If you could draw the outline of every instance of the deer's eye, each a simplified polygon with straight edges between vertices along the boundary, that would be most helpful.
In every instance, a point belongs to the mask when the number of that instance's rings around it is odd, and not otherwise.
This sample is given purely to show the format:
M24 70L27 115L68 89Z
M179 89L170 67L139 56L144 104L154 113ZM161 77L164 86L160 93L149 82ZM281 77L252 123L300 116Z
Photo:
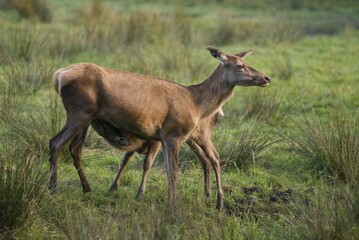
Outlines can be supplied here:
M242 64L239 64L238 66L237 64L237 68L242 70L243 69L246 67Z

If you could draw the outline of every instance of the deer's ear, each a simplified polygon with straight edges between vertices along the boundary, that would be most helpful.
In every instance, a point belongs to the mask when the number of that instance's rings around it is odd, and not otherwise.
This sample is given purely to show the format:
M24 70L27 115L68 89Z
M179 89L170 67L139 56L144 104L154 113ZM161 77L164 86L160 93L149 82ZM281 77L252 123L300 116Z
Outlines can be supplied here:
M127 139L123 137L119 136L116 136L116 139L115 139L118 144L123 146L127 146L131 145Z
M228 61L227 60L228 58L227 57L222 51L216 48L212 47L207 47L206 49L210 51L211 55L216 58L222 62Z
M235 56L239 57L243 59L247 56L253 53L253 50L249 50L247 51L246 51L235 54Z

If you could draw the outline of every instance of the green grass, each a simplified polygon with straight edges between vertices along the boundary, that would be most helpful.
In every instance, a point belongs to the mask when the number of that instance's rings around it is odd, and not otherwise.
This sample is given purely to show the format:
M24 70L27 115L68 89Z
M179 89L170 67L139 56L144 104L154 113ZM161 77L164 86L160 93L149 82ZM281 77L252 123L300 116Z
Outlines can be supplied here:
M0 178L0 191L1 195L0 208L0 234L6 236L11 236L11 232L20 227L32 224L34 219L34 213L40 206L45 197L44 198L46 192L43 183L46 179L46 174L42 166L46 155L38 149L32 149L25 146L21 149L12 142L9 142L2 144L2 152L0 160L0 169L1 173Z
M313 115L305 116L302 123L298 123L299 131L292 134L291 138L298 146L298 151L302 153L304 157L310 158L312 161L311 167L319 172L323 172L331 178L343 181L355 187L359 185L359 139L358 132L359 128L358 123L358 113L348 113L338 110L340 111L330 115L328 120L324 122L323 118Z
M0 53L0 239L209 239L359 239L358 152L358 117L359 97L358 70L359 34L356 18L359 7L356 1L335 2L331 1L293 1L284 4L280 1L240 1L236 4L229 0L220 4L216 1L179 1L174 4L159 0L150 3L142 1L125 2L109 1L67 1L52 0L46 2L53 20L44 24L37 16L24 20L14 11L0 3ZM134 157L123 176L119 190L111 194L106 193L118 170L123 154L111 148L92 130L87 137L83 154L84 167L93 190L90 194L83 194L78 176L65 149L59 160L59 192L54 197L47 194L48 168L48 141L64 124L65 114L62 104L51 84L51 75L55 69L77 62L91 62L101 65L170 79L185 85L196 84L208 77L218 64L204 48L208 45L216 45L228 54L253 49L255 53L245 59L250 65L273 78L268 88L235 88L235 94L223 108L225 115L215 130L213 140L222 158L222 174L225 196L225 207L223 211L216 210L215 181L212 173L212 196L207 200L203 193L203 175L200 163L187 147L181 148L177 206L172 212L167 208L167 181L162 155L158 156L150 173L146 195L139 202L134 198L141 179L142 169L142 156Z

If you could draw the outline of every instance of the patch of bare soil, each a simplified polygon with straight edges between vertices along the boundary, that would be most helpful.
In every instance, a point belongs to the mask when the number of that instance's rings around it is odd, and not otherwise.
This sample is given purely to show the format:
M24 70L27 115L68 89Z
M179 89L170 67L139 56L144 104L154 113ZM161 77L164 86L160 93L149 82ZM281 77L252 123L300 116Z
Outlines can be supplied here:
M229 192L230 197L225 204L225 208L228 214L241 217L246 216L252 218L256 220L261 215L276 215L280 212L283 207L287 205L293 201L293 192L290 188L282 189L274 189L269 192L262 189L258 186L252 186L248 187L244 187L239 190L239 192L235 192L232 188Z

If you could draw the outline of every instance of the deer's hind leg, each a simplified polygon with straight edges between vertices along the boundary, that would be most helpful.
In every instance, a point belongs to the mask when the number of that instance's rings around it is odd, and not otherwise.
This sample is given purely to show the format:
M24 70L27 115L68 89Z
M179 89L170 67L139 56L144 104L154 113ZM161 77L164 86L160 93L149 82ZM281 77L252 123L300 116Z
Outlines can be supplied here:
M81 184L84 192L91 192L91 188L89 184L86 176L84 170L81 158L82 149L85 138L87 133L88 127L86 127L80 131L71 141L69 148L70 153L73 159L73 163L77 171L80 178Z
M81 117L76 118L72 117L68 117L67 121L65 125L54 137L50 139L49 143L50 155L50 172L49 189L50 193L55 193L57 186L57 159L59 154L66 143L68 142L81 132L82 130L87 129L91 121L91 117L88 115L76 115Z

